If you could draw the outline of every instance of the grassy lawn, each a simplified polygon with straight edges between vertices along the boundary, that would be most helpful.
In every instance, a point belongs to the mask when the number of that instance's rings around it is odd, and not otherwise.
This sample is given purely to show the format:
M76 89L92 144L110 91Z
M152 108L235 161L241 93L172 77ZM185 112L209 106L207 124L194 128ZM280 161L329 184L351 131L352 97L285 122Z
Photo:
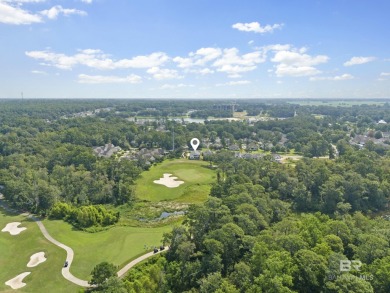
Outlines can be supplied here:
M11 215L0 208L0 230L4 228L9 222L21 222L20 227L26 227L27 229L23 231L18 235L12 236L7 232L0 232L0 292L16 292L10 287L4 284L5 282L24 272L32 272L23 281L28 285L16 291L19 292L78 292L79 287L71 283L63 278L61 271L66 255L65 251L55 246L46 240L40 231L36 223L20 215ZM36 267L28 268L27 265L31 255L38 252L45 252L45 256L47 260Z
M136 185L136 194L139 199L154 202L173 200L177 202L188 203L200 203L206 200L212 184L215 180L216 176L215 172L207 168L208 164L207 162L184 159L176 159L174 160L167 160L160 164L152 167L149 171L142 173L141 178L138 179ZM169 173L181 180L185 182L185 183L175 188L169 188L163 185L153 183L153 181L161 178L164 173Z
M90 278L90 273L95 265L103 261L107 261L113 263L121 268L131 260L147 252L151 251L151 249L145 250L143 245L152 246L160 245L163 233L171 231L172 227L168 226L153 228L129 227L117 226L105 231L94 233L90 233L74 230L71 225L65 222L61 221L44 220L43 222L52 237L70 247L74 250L75 256L71 267L71 271L76 277L87 280Z

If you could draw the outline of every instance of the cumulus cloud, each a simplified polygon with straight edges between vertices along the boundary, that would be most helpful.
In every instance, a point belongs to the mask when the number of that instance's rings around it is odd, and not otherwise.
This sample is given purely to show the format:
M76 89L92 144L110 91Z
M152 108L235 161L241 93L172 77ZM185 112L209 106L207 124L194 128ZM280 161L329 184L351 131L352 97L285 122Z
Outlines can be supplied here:
M15 25L26 25L30 24L43 22L42 17L39 15L35 14L23 9L19 6L13 6L6 3L8 2L1 2L0 0L0 23Z
M262 50L267 53L267 52L272 51L286 51L291 49L293 47L289 44L272 44L270 45L264 46L260 48ZM300 50L302 51L305 50L304 48Z
M178 64L178 67L183 68L188 68L198 66L204 66L210 61L214 60L219 57L222 53L222 50L219 48L206 47L208 48L201 48L199 49L195 52L191 52L188 57L177 57L173 58L173 61Z
M51 8L50 9L41 11L40 13L45 16L52 20L57 19L57 17L61 14L65 16L76 15L85 16L88 14L84 11L75 9L70 9L64 8L60 5L56 5Z
M237 23L232 25L232 28L239 30L239 31L252 32L263 34L266 33L271 33L276 29L281 29L283 25L284 24L277 24L261 26L261 24L257 22L253 22L249 23Z
M171 84L163 84L165 85L161 86L161 89L174 89L181 88L190 87L194 87L194 85L190 84L185 84L181 83L179 84L175 84L177 85Z
M44 71L36 70L32 70L31 73L36 74L45 75L48 74Z
M103 53L101 50L93 49L86 49L84 50L80 50L77 54L69 56L61 53L55 53L47 50L41 51L28 51L24 53L28 56L35 59L44 61L44 64L56 67L60 69L70 70L77 65L82 65L96 69L105 70L136 68L147 68L159 66L165 63L169 58L165 53L159 52L153 53L149 55L132 57L132 59L121 59L116 61L111 59L108 55Z
M85 3L90 4L94 1L92 0L81 0L81 2Z
M217 86L230 86L243 85L250 84L251 82L247 80L241 80L239 81L232 81L225 83L221 83L215 85Z
M10 24L15 25L24 25L44 22L43 16L52 19L56 19L60 15L68 16L73 15L79 15L84 16L88 14L85 11L74 9L63 8L61 5L57 5L49 9L38 12L31 12L23 8L23 4L28 3L37 3L46 2L46 0L0 0L0 23Z
M371 56L369 57L353 57L348 61L347 61L342 65L346 66L350 66L364 64L375 60L376 58Z
M46 0L2 0L1 2L17 3L40 3L48 1Z
M349 80L354 79L354 76L350 74L344 74L340 75L331 77L311 77L310 80L311 81L331 80L336 81Z
M201 69L197 72L202 75L213 74L214 72L214 71L208 68L205 68Z
M310 76L315 75L321 73L315 66L320 64L325 63L329 60L329 56L323 55L311 56L305 53L307 50L306 48L302 48L298 50L294 49L290 50L285 50L277 51L271 61L277 63L275 72L278 77L287 76L293 76L297 77L304 76Z
M253 52L242 55L239 55L239 50L236 48L223 49L223 55L219 59L214 62L212 66L217 68L217 71L227 73L229 77L235 78L240 77L240 73L244 72L251 71L257 68L257 64L265 62L265 57L262 52L258 51Z
M390 76L390 72L383 72L379 75L382 77Z
M241 54L237 48L225 48L225 49L209 47L200 49L195 52L191 52L185 57L178 56L172 59L177 65L177 67L182 68L186 72L204 75L213 73L216 71L225 73L231 78L240 78L242 73L257 69L257 65L266 61L268 51L286 50L290 48L290 45L271 45L266 47L257 48L252 52Z
M148 73L152 75L154 79L158 80L171 79L179 79L184 77L182 76L180 76L177 71L177 70L161 68L157 67L152 67L147 70L147 74Z
M165 53L161 52L156 52L149 55L132 57L134 58L130 59L125 59L119 60L116 65L122 68L146 68L159 66L165 63L169 60L169 58Z
M79 74L78 77L78 81L79 83L90 84L97 84L118 83L127 83L134 84L139 83L143 80L140 76L133 74L130 75L125 77L113 76L93 75Z

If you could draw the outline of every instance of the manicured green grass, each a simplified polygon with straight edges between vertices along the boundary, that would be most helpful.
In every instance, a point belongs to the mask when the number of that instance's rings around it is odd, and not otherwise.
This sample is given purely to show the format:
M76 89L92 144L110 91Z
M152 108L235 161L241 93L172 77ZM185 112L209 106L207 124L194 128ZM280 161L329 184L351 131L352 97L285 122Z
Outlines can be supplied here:
M200 203L206 200L212 184L215 180L216 176L215 171L208 169L208 162L184 159L176 159L174 160L167 160L162 163L152 167L149 171L142 173L141 178L138 179L136 185L136 195L139 199L154 202L172 200L184 203ZM177 179L185 182L178 187L174 188L169 188L163 185L153 183L153 181L162 178L164 173L169 173L179 178Z
M106 261L113 263L121 268L131 260L138 256L151 251L151 246L156 246L161 245L161 242L163 233L171 231L172 226L168 226L153 228L131 227L117 226L105 231L90 233L74 230L72 226L66 222L60 221L44 220L43 222L51 236L57 240L72 248L75 254L75 256L71 267L71 271L76 277L87 280L90 278L90 274L94 266L101 262ZM145 250L143 245L147 245L149 249Z
M4 228L9 222L21 222L20 227L26 227L27 229L23 231L18 235L13 236L6 232L0 232L0 292L62 292L66 293L73 292L78 292L79 287L64 279L61 273L61 270L66 257L66 252L62 249L55 246L46 240L40 231L36 223L20 215L11 215L0 208L0 230ZM24 272L32 272L22 281L28 285L16 291L5 285L5 282ZM45 252L46 261L40 264L36 267L28 268L27 265L31 255L38 252Z

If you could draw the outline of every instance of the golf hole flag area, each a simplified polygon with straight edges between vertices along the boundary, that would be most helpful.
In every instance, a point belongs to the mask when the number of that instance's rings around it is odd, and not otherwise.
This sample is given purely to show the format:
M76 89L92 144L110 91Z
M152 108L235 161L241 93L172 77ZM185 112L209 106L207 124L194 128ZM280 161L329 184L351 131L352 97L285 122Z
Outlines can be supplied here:
M179 186L185 182L183 181L177 181L178 178L176 177L172 177L171 178L172 174L166 173L164 173L162 178L158 179L160 180L155 180L153 181L154 183L163 185L169 188L175 188Z
M135 193L139 199L152 202L167 201L173 201L183 203L201 203L206 200L211 188L211 184L215 181L216 173L208 167L209 163L197 160L179 159L172 159L153 166L147 171L142 173L136 183Z

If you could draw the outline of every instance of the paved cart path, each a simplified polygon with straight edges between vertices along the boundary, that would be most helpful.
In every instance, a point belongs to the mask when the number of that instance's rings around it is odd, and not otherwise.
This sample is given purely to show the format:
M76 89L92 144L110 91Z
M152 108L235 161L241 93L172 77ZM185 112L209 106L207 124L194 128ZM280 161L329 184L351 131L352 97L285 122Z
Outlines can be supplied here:
M56 240L52 237L50 235L43 224L39 219L32 217L32 219L36 222L45 238L54 244L66 250L67 254L66 260L68 261L68 266L62 268L62 274L64 278L77 285L84 287L91 287L87 280L82 280L76 277L70 272L70 268L74 257L74 253L72 249L64 244ZM162 252L169 249L168 245L164 250L160 251L160 249L157 253L151 252L147 253L135 259L129 263L117 272L117 277L121 277L129 270L134 266L139 263L146 259Z
M70 272L70 268L73 261L74 255L74 251L69 247L53 238L48 232L46 228L39 218L35 217L30 214L23 214L30 218L36 222L40 230L46 239L55 245L63 249L67 252L66 261L68 262L68 266L62 268L62 274L64 278L73 283L80 286L85 287L91 287L87 280L82 280L76 277ZM151 252L145 254L133 260L117 272L118 277L121 277L134 266L148 258L153 256L162 252L160 249L157 253ZM3 197L0 192L0 206L9 212L16 212L16 210L10 208L7 204L2 201ZM165 247L164 251L169 249L169 247Z

